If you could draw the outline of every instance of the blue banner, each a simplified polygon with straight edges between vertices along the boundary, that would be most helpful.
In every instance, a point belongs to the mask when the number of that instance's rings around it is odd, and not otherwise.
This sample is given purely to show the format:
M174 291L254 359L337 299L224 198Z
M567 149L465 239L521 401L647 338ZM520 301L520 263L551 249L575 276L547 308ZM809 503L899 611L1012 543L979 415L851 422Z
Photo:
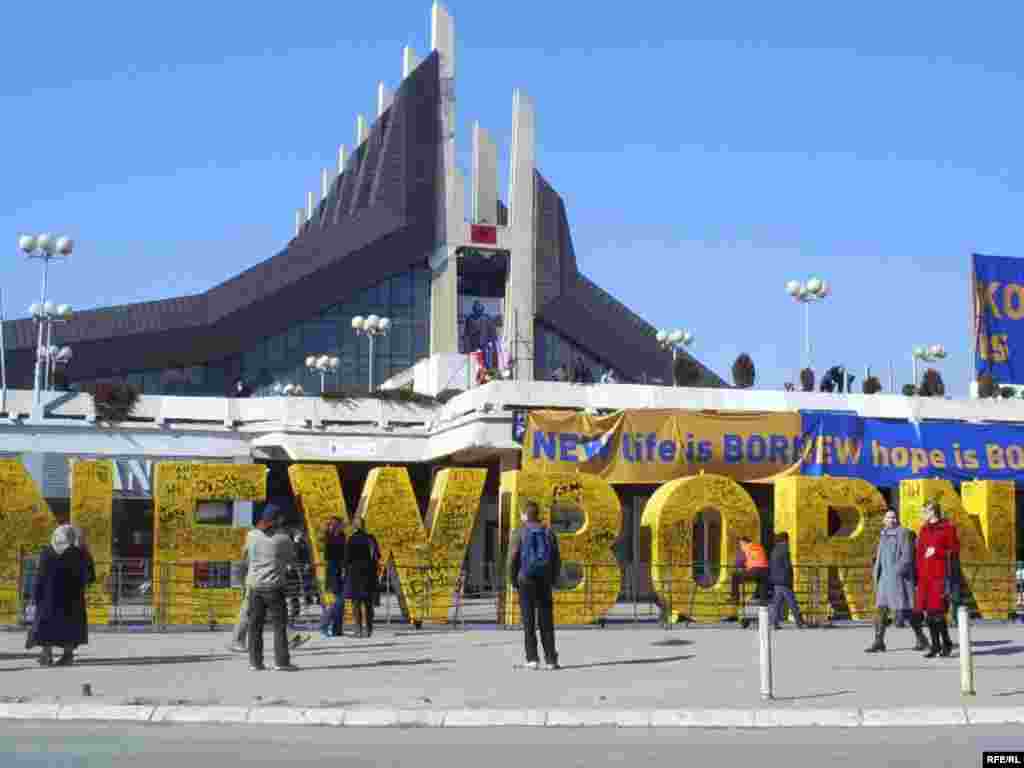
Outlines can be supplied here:
M802 430L804 434L805 458L801 468L802 475L816 476L858 477L880 487L894 487L904 479L941 478L955 483L977 479L1007 480L1024 483L1024 426L993 424L974 424L948 421L920 423L864 418L852 414L829 412L802 412Z
M1024 259L978 255L973 256L973 277L975 328L975 362L977 375L988 373L999 384L1024 384Z

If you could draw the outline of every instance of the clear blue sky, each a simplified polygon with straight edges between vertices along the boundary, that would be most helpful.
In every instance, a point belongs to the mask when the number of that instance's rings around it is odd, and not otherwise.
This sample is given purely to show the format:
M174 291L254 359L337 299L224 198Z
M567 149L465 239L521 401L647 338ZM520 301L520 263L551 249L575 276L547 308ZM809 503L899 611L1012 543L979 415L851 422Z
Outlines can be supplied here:
M493 131L507 165L513 88L524 87L538 106L538 167L566 199L581 270L656 325L687 327L697 335L696 354L726 378L735 355L747 351L755 358L759 386L780 387L799 365L801 313L782 289L786 280L818 273L832 282L834 296L812 310L816 368L842 363L883 373L893 359L900 385L909 380L911 346L942 342L952 354L942 368L950 392L965 395L969 376L968 258L973 251L1024 257L1022 150L1024 9L1017 3L589 3L525 0L504 4L451 0L457 35L458 140L464 169L469 170L470 126L475 118ZM23 263L14 246L18 232L48 230L71 234L80 244L72 262L54 269L50 298L85 308L199 292L278 252L292 234L294 213L342 142L352 145L356 113L374 114L377 81L398 84L402 45L428 50L430 4L424 0L390 0L386 3L17 3L6 9L5 42L0 48L0 101L3 105L0 230L8 245L2 283L10 310L20 314L38 297L39 265Z

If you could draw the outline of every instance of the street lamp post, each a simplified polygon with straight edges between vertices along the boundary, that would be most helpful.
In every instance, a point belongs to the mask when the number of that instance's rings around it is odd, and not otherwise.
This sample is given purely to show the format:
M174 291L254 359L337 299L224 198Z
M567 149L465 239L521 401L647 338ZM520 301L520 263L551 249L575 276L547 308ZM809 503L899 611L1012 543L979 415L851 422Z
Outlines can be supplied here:
M41 304L36 302L29 307L29 311L34 320L39 324L43 338L41 346L37 349L37 358L42 361L42 372L41 391L47 391L51 390L51 377L57 363L68 363L72 354L70 348L66 347L59 349L53 345L53 325L69 322L72 316L72 308L66 304L56 305L52 302L47 301Z
M673 366L672 377L673 384L677 386L675 379L675 363L682 348L690 346L694 342L695 338L693 334L687 330L676 329L674 330L659 330L656 335L656 339L660 347L663 349L672 351Z
M947 357L947 353L943 346L939 344L915 347L912 351L912 385L916 388L918 385L918 371L917 364L918 360L925 362L937 362Z
M44 372L44 389L48 391L53 388L53 378L56 365L69 362L72 355L71 349L65 346L59 349L53 345L53 325L68 323L72 316L72 308L67 303L56 306L55 311L46 318L47 323L45 348L47 352L46 359L46 366Z
M73 353L72 349L68 346L58 347L52 344L47 351L47 360L49 367L47 375L47 389L52 391L55 387L56 370L59 365L65 365L70 363Z
M39 305L42 311L48 306L54 309L52 303L47 303L46 296L49 265L51 261L70 256L74 248L74 242L68 237L57 237L48 233L37 235L21 235L18 240L18 247L31 259L40 259L43 263L42 289ZM44 327L47 317L34 315L38 325L36 358L34 380L34 403L38 405L41 399L41 392L44 387L44 361L47 357L47 352L44 348Z
M786 292L796 301L804 305L804 349L806 360L806 367L810 368L812 364L811 356L810 323L809 307L811 303L823 300L830 295L830 286L826 281L817 277L812 277L802 283L797 280L791 280L786 283Z
M369 391L372 392L374 388L374 341L376 336L387 336L391 326L391 320L386 317L380 317L371 314L365 318L357 316L352 319L352 327L357 335L366 335L369 340Z
M312 355L307 357L305 363L308 370L319 372L320 376L321 390L321 395L325 390L325 377L327 373L335 373L339 366L340 362L338 357L334 356L324 355Z

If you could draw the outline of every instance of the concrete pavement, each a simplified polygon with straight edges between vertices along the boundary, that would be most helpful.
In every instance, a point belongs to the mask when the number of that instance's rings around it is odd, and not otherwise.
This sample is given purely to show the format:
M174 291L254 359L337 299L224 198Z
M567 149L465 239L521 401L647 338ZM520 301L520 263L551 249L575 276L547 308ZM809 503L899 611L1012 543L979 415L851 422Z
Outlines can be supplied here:
M960 696L958 658L926 660L913 650L910 630L892 630L887 654L863 654L872 637L870 628L786 629L775 635L775 700L764 704L760 697L756 631L731 628L662 629L634 627L564 630L557 634L563 670L548 673L514 669L522 660L522 639L518 630L384 629L369 639L316 639L292 654L298 673L249 672L245 656L224 651L228 632L172 634L94 632L74 667L41 669L23 646L23 633L0 634L0 717L36 719L104 719L160 722L281 723L359 726L400 725L463 727L486 725L689 727L909 726L923 724L1024 723L1024 635L1017 625L994 624L974 627L978 695L967 700ZM94 695L81 696L86 682Z

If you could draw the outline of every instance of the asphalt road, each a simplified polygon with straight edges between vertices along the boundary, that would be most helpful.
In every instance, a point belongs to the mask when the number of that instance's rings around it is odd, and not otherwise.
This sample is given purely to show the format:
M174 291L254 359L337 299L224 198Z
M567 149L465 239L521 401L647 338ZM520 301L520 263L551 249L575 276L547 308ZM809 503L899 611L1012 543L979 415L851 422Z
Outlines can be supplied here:
M617 766L736 765L783 766L787 768L818 768L822 766L979 766L983 749L1024 749L1024 726L890 729L786 729L755 731L673 729L669 730L595 729L499 729L433 730L296 728L65 724L15 722L0 724L0 766L45 766L49 768L96 768L140 764L148 768L180 768L184 765L236 766L310 764L349 766L415 766L425 768L467 765L494 768L520 768L524 765L571 767Z

